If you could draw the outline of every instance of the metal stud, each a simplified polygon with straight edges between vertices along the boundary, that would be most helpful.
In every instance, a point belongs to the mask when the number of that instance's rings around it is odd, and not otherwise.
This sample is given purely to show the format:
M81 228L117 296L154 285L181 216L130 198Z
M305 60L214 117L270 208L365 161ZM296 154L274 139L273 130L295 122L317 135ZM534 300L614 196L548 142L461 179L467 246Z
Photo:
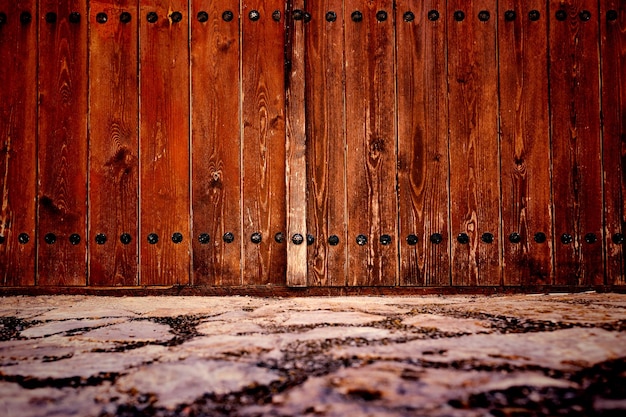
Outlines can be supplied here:
M408 11L403 14L403 20L406 22L412 22L415 18L414 12Z
M171 239L173 243L178 244L182 242L183 240L183 236L180 232L176 232L172 235Z
M95 242L99 245L103 245L106 243L107 239L106 235L101 233L95 236Z
M437 21L440 17L440 15L438 11L436 10L430 10L427 15L429 21Z
M411 234L407 236L406 240L408 245L413 246L417 244L419 240L417 235L413 234Z
M3 244L4 243L6 239L5 236L1 235L0 236L0 244Z
M431 243L436 244L440 244L443 240L443 236L439 233L433 233L430 237L430 239Z
M44 236L44 240L47 244L51 245L55 243L57 239L56 235L53 233L48 233Z
M47 12L45 16L45 18L46 22L52 24L52 23L56 23L57 19L57 14L54 12Z
M69 236L69 241L72 245L76 246L77 245L81 242L81 238L79 234L74 233Z
M280 22L281 18L282 15L280 10L275 10L272 14L272 19L276 22Z
M210 241L210 235L207 233L201 233L198 237L198 242L203 245L205 245L209 243Z
M358 11L354 11L353 13L352 11L351 17L352 21L357 22L357 23L362 21L363 20L363 16L362 12Z
M516 18L516 12L513 10L506 10L504 14L505 21L510 22L515 20Z
M561 240L562 244L569 244L573 242L573 238L572 235L565 233L563 235L562 233Z
M534 236L534 241L537 243L541 244L546 242L547 238L546 234L543 232L536 232Z
M597 237L595 233L587 233L584 238L585 242L592 244L596 242L597 242Z
M147 240L149 244L153 245L157 243L158 243L159 239L158 235L155 233L151 233L147 236Z
M248 15L250 20L253 21L258 21L260 18L260 12L256 10L251 10Z
M6 24L7 20L7 16L6 13L2 12L0 12L0 25Z
M233 20L234 19L234 15L232 11L228 10L226 11L224 11L222 15L222 19L227 22L229 22Z
M606 14L606 17L607 21L615 21L617 20L619 16L617 11L615 10L608 10Z
M585 22L590 20L591 18L591 12L587 10L582 10L579 14L579 16L580 20Z
M391 244L392 242L392 238L391 236L387 234L383 234L380 238L380 241L381 245L386 246Z
M285 239L283 233L281 232L279 232L275 234L274 239L276 243L283 243Z
M150 23L154 23L157 22L158 18L158 16L156 12L149 12L146 17L148 22Z
M23 24L27 24L31 23L32 19L32 17L31 13L27 11L23 11L20 15L20 22Z
M387 12L383 10L381 10L376 13L376 17L377 21L382 22L387 20L388 16Z
M233 233L229 232L225 232L223 236L223 241L226 243L231 243L233 242L235 238Z
M315 237L313 235L309 234L307 234L307 245L309 246L314 244L315 242Z
M336 235L332 235L328 238L328 242L331 246L335 246L339 244L340 240L338 236Z
M359 234L356 238L356 243L360 246L364 246L367 242L367 238L365 235L361 234Z
M96 22L103 24L107 22L108 20L108 16L106 13L102 12L101 12L96 15Z
M127 233L123 233L120 237L120 242L125 245L126 245L130 244L132 240L132 236L131 235Z
M463 11L459 10L458 10L454 12L454 19L459 22L464 20L465 18L465 14Z
M329 22L335 22L337 18L337 14L333 11L328 11L325 16L326 21Z
M468 244L470 240L469 236L465 233L460 233L457 237L457 241L461 244Z
M183 17L182 13L178 11L174 11L176 12L171 13L169 17L173 23L178 23L182 21Z
M532 21L538 21L540 18L540 12L537 10L531 10L528 15L529 19Z
M560 21L565 21L567 18L567 14L565 10L558 10L555 14L556 19Z
M69 16L69 20L71 24L72 23L76 24L80 23L81 17L80 13L78 12L71 12Z
M197 15L197 20L202 23L204 23L208 21L209 17L208 13L205 11L199 11Z
M20 233L18 237L18 242L21 244L27 244L30 240L30 236L26 233Z
M478 17L480 21L485 22L489 20L490 18L490 12L486 10L483 10L479 12Z
M509 235L509 241L512 243L517 244L521 242L522 238L520 234L516 232L514 232Z
M291 239L293 244L298 245L302 244L304 242L304 238L302 235L302 234L297 233L293 235Z
M304 11L300 9L296 9L292 11L292 16L294 20L298 21L303 20L304 16Z
M625 241L624 235L621 233L615 233L612 237L612 242L615 244L623 244Z
M129 23L132 19L132 17L130 13L128 12L122 12L120 16L120 21L125 24Z
M494 239L494 235L492 233L486 232L482 234L481 239L482 242L489 244L493 243Z
M262 236L260 232L256 232L251 235L251 242L255 244L260 244L262 241Z

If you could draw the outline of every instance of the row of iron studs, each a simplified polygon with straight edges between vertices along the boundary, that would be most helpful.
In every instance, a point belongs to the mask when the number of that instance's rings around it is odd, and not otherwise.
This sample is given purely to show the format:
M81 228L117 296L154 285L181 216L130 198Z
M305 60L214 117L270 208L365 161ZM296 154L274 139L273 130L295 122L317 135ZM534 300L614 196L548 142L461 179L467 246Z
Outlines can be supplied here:
M297 20L311 21L310 13L300 10L293 10L292 17ZM32 22L32 13L25 11L20 14L20 23L25 24ZM168 17L174 24L183 20L183 14L178 11L174 11ZM505 21L514 21L517 17L517 12L508 9L504 14ZM78 12L71 12L68 19L72 23L80 23L82 15ZM441 17L438 10L430 10L427 14L429 21L436 21ZM609 10L606 14L607 21L615 21L620 16L616 10ZM478 13L478 20L485 22L492 16L489 11L483 10ZM580 21L589 21L592 16L591 12L583 9L579 14ZM146 16L147 22L152 23L158 22L158 13L149 11ZM57 14L49 11L45 16L46 23L53 23L57 22ZM351 19L355 22L361 22L364 14L358 10L351 13ZM208 21L209 15L205 10L197 13L197 20L203 23ZM101 12L96 15L96 21L101 24L108 22L108 14ZM540 20L540 12L536 10L530 10L527 17L532 21ZM567 12L559 9L555 14L556 20L563 21L567 20ZM129 23L132 19L130 12L122 12L119 19L123 23ZM228 22L234 20L234 13L228 10L222 13L222 19ZM324 17L329 23L337 20L337 14L333 11L328 11ZM388 16L387 11L381 10L376 13L377 20L382 22L387 20ZM258 21L261 16L259 11L253 10L248 13L249 20ZM466 18L464 11L458 10L453 13L455 20L460 22ZM415 13L408 11L403 14L403 21L412 22L415 18ZM277 22L281 20L281 12L277 10L272 13L272 19ZM8 17L4 12L0 12L0 25L6 24Z

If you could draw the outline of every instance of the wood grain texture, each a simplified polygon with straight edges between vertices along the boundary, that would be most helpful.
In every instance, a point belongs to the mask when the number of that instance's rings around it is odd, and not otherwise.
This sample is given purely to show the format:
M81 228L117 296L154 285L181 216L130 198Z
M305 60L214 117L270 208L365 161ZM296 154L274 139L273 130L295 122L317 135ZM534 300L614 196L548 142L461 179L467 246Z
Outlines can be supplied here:
M599 70L599 27L598 2L590 0L573 0L569 1L550 1L550 90L553 168L553 184L556 285L601 285L604 281L603 252L602 174L601 169ZM590 11L591 19L583 22L579 16L584 10ZM585 238L588 233L593 233L598 241L589 244ZM572 236L572 243L562 243L561 238L565 234ZM560 22L556 17L558 11L566 12L566 19Z
M0 148L0 286L32 286L35 282L35 247L36 243L35 226L37 104L37 27L36 20L37 2L33 0L3 0L0 4L0 11L6 15L8 21L0 26L0 62L6 63L0 67ZM31 13L32 20L28 23L21 23L20 17L22 13ZM28 241L20 241L19 236L24 233L28 235Z
M243 31L242 55L243 133L243 179L242 183L243 217L242 237L243 241L243 270L244 284L276 284L285 282L286 266L286 244L274 242L275 233L285 233L286 222L285 161L285 82L284 55L285 28L283 18L278 22L272 20L272 13L277 9L284 17L284 2L277 0L245 0L242 5L242 14L241 18ZM261 243L252 243L251 236L260 232L262 239ZM254 21L249 18L251 10L260 13L260 20Z
M87 269L86 257L87 171L87 10L85 1L75 0L39 0L39 16L44 17L49 11L57 14L56 23L48 23L44 18L38 18L39 28L39 120L38 171L39 175L38 208L38 284L60 286L85 285ZM72 12L80 13L80 22L71 24L69 17ZM47 244L44 237L51 233L57 237L55 243ZM70 243L70 237L75 234L80 239L74 239L75 244Z
M398 178L400 243L400 285L450 285L449 226L448 218L449 210L448 197L449 193L448 112L446 66L446 23L450 19L446 14L445 1L439 0L424 1L404 0L398 2L396 15L397 27L398 144ZM430 240L430 235L440 233L444 241L440 244L433 244ZM440 13L437 20L428 20L428 14L432 9ZM405 21L404 14L410 11L415 15L414 21ZM409 234L418 238L417 244L409 244Z
M483 0L463 1L448 1L448 68L450 149L451 229L452 285L499 285L501 281L500 250L502 244L500 234L500 188L498 144L498 119L496 31L498 11L493 1ZM492 233L493 243L481 242L482 233ZM489 11L490 19L483 22L478 17L480 11ZM460 243L456 237L463 232L470 238L468 243ZM465 12L464 20L456 21L453 14L457 11Z
M348 232L349 285L395 285L397 281L398 236L397 232L396 163L397 150L395 109L394 36L394 20L393 5L391 1L366 2L359 0L346 0L344 20L345 30L346 101L347 171ZM377 11L387 11L388 19L379 22L376 17ZM354 11L362 12L362 21L354 22L351 17ZM356 243L358 234L367 237L367 243L361 246ZM390 244L384 245L379 241L384 234L392 238Z
M193 0L192 5L191 21L192 99L192 155L193 255L194 285L242 285L241 267L242 247L241 219L241 167L240 56L240 24L238 18L228 22L221 17L225 11L231 11L237 16L239 8L239 0ZM224 233L232 233L236 239L231 243L226 243L223 239ZM197 19L200 12L208 13L208 20L204 23ZM209 243L200 242L199 236L204 233L209 235Z
M104 286L138 285L138 209L139 175L138 114L139 110L138 79L138 3L133 0L92 0L90 4L89 21L89 128L89 240L90 244L89 259L89 285ZM119 19L123 12L131 13L132 21L123 24ZM130 234L133 240L127 244L121 243L121 234ZM97 22L97 15L104 12L108 18L105 23Z
M500 120L501 142L502 209L504 260L504 285L540 285L549 284L553 281L550 163L550 128L549 123L547 26L550 19L545 0L508 0L499 2L498 25ZM535 239L536 233L545 233L545 242L539 244ZM504 15L508 10L516 13L515 20L507 20ZM516 233L522 238L520 242L511 241L510 235ZM539 12L539 20L531 20L529 14L534 11Z
M314 18L305 27L306 94L307 156L308 206L307 216L308 230L316 239L315 245L309 247L309 260L308 277L309 285L322 286L346 285L348 273L347 248L349 244L347 232L346 199L346 145L344 97L345 70L343 57L344 53L343 6L342 0L327 0L318 2L307 2L307 9ZM326 12L335 12L336 20L327 21ZM339 242L335 245L329 244L329 237L335 235Z
M626 193L626 76L624 72L626 67L626 0L609 0L600 2L601 61L602 97L603 168L604 190L604 239L606 247L606 271L607 285L626 285L623 246L616 235L626 232L626 211L624 207L624 197ZM615 21L606 15L610 10L618 13Z
M140 12L140 127L140 249L141 285L154 285L184 284L189 282L190 268L190 203L189 180L189 62L188 39L189 19L186 0L160 0L140 3ZM147 15L151 12L157 13L159 19L154 23L148 22ZM150 244L146 238L153 233L158 236L158 243ZM182 233L183 241L175 244L172 238L175 233ZM182 20L176 24L172 18L174 12L182 13Z

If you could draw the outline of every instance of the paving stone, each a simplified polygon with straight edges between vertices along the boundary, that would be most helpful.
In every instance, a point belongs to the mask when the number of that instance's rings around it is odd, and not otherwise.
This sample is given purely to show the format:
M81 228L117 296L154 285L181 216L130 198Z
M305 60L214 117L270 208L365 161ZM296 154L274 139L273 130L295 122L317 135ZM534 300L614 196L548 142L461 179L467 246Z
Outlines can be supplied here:
M445 316L430 314L419 314L407 318L402 321L404 325L417 327L425 329L433 329L441 332L452 333L488 333L492 332L491 327L489 322L472 319L462 319Z
M252 322L243 320L239 321L233 320L234 321L215 320L211 321L205 322L197 326L197 330L200 334L207 335L214 335L227 334L236 335L252 333L264 333L264 327Z
M125 322L89 331L75 338L79 340L103 341L110 342L135 342L158 341L165 341L174 337L170 326L143 320Z
M30 327L20 332L20 336L30 338L37 338L76 330L86 328L91 328L109 325L123 322L125 318L110 318L108 319L97 319L73 320L53 321Z
M324 324L333 324L354 325L367 324L383 320L387 317L367 313L348 311L314 310L316 311L295 311L278 314L273 320L274 323L284 326L306 326Z

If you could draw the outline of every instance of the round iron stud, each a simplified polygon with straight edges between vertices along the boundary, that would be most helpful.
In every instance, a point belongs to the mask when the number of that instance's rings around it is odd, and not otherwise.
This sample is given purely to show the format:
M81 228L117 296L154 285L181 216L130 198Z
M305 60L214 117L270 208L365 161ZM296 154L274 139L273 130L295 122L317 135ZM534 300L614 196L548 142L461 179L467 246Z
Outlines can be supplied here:
M126 245L130 244L132 240L132 236L131 235L127 233L123 233L120 237L120 242L125 245Z
M547 238L546 234L543 232L536 232L534 236L534 241L537 243L541 244L546 242Z
M57 239L56 235L53 233L48 233L44 236L44 240L47 244L51 245L55 243Z
M413 234L411 234L407 236L406 240L408 245L413 246L417 244L419 240L417 235Z
M565 233L561 235L561 240L562 244L570 244L573 242L573 238L572 235Z
M210 235L207 233L201 233L198 237L198 242L203 245L205 245L209 243L210 241Z
M176 244L178 244L182 242L183 240L183 235L179 232L175 232L171 237L172 242Z
M376 17L377 21L382 22L386 21L388 17L388 16L387 12L383 10L379 10L376 14Z
M492 233L486 232L482 234L481 239L482 242L489 244L493 243L494 239L494 235Z
M528 15L529 19L532 21L538 21L540 18L540 12L537 10L531 10Z
M95 236L95 242L99 245L103 245L106 243L107 239L106 235L101 233Z
M302 234L297 233L293 235L291 239L293 244L298 245L302 244L304 242L304 238L302 235Z
M280 244L283 243L284 243L285 239L284 234L281 232L277 232L274 237L275 242Z
M340 240L338 236L336 235L331 235L328 239L328 243L332 246L336 246L339 244Z
M579 13L579 17L581 21L586 22L590 20L591 18L591 12L587 10L583 10Z
M307 245L309 246L314 244L315 242L315 237L313 235L309 234L307 234Z
M31 13L27 11L23 11L20 15L20 22L23 24L27 24L31 23L32 19L32 17Z
M197 13L197 20L202 23L204 23L208 21L209 17L208 13L205 11L201 11Z
M225 232L223 236L223 241L226 243L231 243L233 242L235 238L233 233L229 232Z
M158 18L158 16L156 12L149 12L146 17L146 18L149 23L153 23L157 22Z
M386 246L390 245L392 242L392 238L391 236L387 234L383 234L382 236L381 234L380 241L381 245Z
M47 12L45 16L45 19L47 23L56 23L57 19L57 14L54 12Z
M96 15L96 22L103 24L107 22L108 20L108 16L106 13L102 12L101 12Z
M625 242L624 235L620 233L615 233L612 237L612 242L615 244L622 244Z
M469 236L465 233L460 233L457 237L457 241L461 244L468 244L470 240Z
M282 15L280 10L274 10L272 14L272 19L276 22L280 22L281 18Z
M558 10L555 14L556 19L559 21L564 21L567 19L567 15L566 11L562 10Z
M465 14L463 11L459 10L456 10L453 15L455 20L458 22L463 21L465 18Z
M233 20L234 19L234 15L232 11L228 10L226 11L224 11L222 15L222 19L227 22L229 22Z
M69 20L71 24L72 23L76 24L80 23L81 17L80 13L78 12L71 12L69 16Z
M176 12L171 13L169 17L173 23L178 23L182 21L183 17L182 13L178 11L174 11Z
M312 17L312 15L308 12L305 11L304 16L304 21L305 23L309 23L311 21Z
M333 11L328 11L325 16L326 21L329 22L335 22L337 18L337 14Z
M122 12L120 15L120 21L125 24L130 23L132 19L132 17L130 13L128 12Z
M299 21L304 19L304 12L300 9L296 9L292 11L292 16L294 20Z
M365 235L361 234L359 234L358 236L357 234L356 241L357 245L362 246L366 245L367 241L367 237Z
M430 237L430 239L431 243L436 244L440 244L443 240L443 236L439 233L433 233Z
M437 21L440 17L440 13L436 10L430 10L427 15L429 21Z
M362 12L358 11L354 11L351 15L351 18L353 22L360 22L363 20L363 16Z
M255 244L260 244L262 241L262 236L260 232L256 232L251 235L251 242Z
M74 233L69 236L69 242L73 245L75 246L81 243L81 238L79 234Z
M504 14L505 21L510 22L515 20L516 18L516 12L513 10L506 10Z
M147 240L149 244L153 245L157 243L158 243L159 239L158 235L155 233L151 233L147 236Z
M414 13L410 11L408 11L403 14L403 20L406 22L410 22L414 21L415 17Z
M595 233L587 233L584 238L585 242L591 244L596 243L598 239Z
M516 232L514 232L509 235L509 241L514 244L517 244L521 242L522 238L520 234Z
M490 12L485 10L481 10L478 15L478 19L483 22L485 22L489 20L490 18Z
M6 239L5 236L0 235L0 244L3 244L4 243Z
M30 236L26 233L20 233L18 237L18 242L23 245L28 243L30 240Z
M615 21L619 18L618 13L616 10L608 10L606 14L606 17L607 21Z
M0 25L6 24L7 20L7 16L6 13L2 12L0 12Z
M250 20L253 21L258 21L260 18L260 12L256 10L251 10L248 15Z

